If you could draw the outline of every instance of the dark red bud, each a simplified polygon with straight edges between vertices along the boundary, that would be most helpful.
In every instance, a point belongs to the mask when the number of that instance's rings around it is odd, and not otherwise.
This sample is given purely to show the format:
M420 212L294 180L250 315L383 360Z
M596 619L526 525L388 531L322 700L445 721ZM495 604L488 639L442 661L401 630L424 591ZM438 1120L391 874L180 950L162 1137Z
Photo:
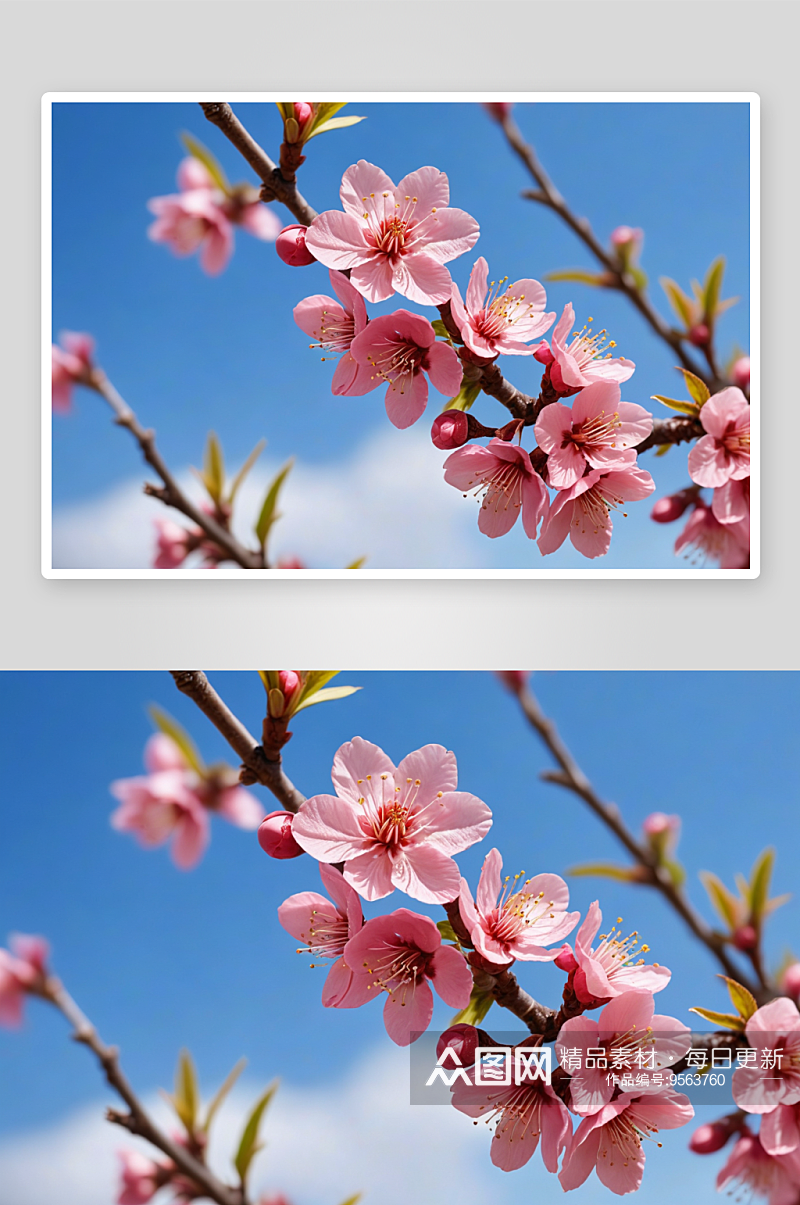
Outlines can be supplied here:
M286 227L278 234L275 245L277 253L283 261L291 266L305 266L317 261L306 247L306 226L295 224Z
M724 1121L702 1124L693 1133L689 1143L689 1148L696 1153L703 1154L711 1154L721 1149L728 1141L733 1131L728 1123Z
M688 338L691 343L697 346L703 346L708 344L710 337L710 332L708 326L703 323L693 325L688 332Z
M661 523L670 523L681 517L696 498L695 496L687 491L681 491L675 494L659 499L654 505L651 511L651 518L655 521Z
M292 815L285 811L276 811L265 817L258 830L258 840L261 847L269 856L278 859L295 858L304 852L292 835Z
M733 935L733 944L740 950L745 952L754 949L758 941L758 937L755 928L751 925L743 925L736 929Z
M432 441L436 447L442 450L452 450L463 446L469 438L469 421L468 416L464 411L452 409L442 413L434 420L431 430Z

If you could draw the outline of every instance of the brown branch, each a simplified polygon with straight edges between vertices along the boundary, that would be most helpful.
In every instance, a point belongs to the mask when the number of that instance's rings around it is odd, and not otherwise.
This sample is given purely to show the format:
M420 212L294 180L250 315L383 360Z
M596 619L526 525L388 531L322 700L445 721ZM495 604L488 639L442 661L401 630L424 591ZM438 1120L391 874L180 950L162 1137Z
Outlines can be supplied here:
M639 843L628 829L615 805L603 802L563 741L553 721L545 716L531 691L525 687L518 696L522 711L560 768L556 771L545 771L540 775L544 780L558 785L580 797L625 848L642 871L641 883L657 890L695 936L714 956L728 976L743 984L763 1003L768 989L749 980L729 957L723 937L711 929L675 885L666 869L658 865L649 849Z
M706 433L698 418L685 417L664 420L654 419L652 433L636 446L636 451L640 453L653 447L668 444L674 445L701 437Z
M522 195L548 208L559 216L592 253L608 274L610 282L608 286L616 289L624 294L640 313L657 336L670 347L685 368L704 380L711 389L725 385L714 372L709 376L687 353L680 333L672 329L658 313L630 275L621 271L619 263L602 245L594 234L588 220L574 215L540 163L532 146L526 143L512 116L508 114L500 124L511 148L521 160L539 187L535 190L525 190Z
M156 446L154 430L142 428L135 413L127 404L101 369L93 368L86 383L104 398L114 413L116 424L128 430L138 444L144 459L156 472L163 483L163 488L147 484L144 488L146 493L157 498L165 504L179 511L194 522L212 542L220 547L230 559L246 569L265 568L265 562L260 552L254 552L246 548L211 516L192 503L183 492L164 461Z
M223 701L202 671L170 671L178 689L190 698L211 721L241 760L245 769L249 771L248 782L257 782L269 789L285 810L295 813L305 800L304 796L297 790L283 771L280 755L275 759L268 759L263 748Z
M252 137L234 113L229 104L222 102L199 102L204 114L212 124L216 125L247 161L262 181L263 186L261 196L264 201L276 199L289 209L298 222L308 226L317 215L315 211L299 192L294 181L285 179L280 169Z
M166 1155L180 1172L186 1176L201 1190L201 1194L220 1205L247 1205L247 1198L243 1187L231 1187L221 1181L187 1149L162 1132L152 1120L136 1095L120 1067L117 1048L106 1046L95 1028L56 977L48 977L38 993L57 1008L72 1026L74 1040L88 1047L95 1055L102 1068L108 1083L125 1102L129 1113L120 1113L110 1108L106 1116L112 1121L146 1140Z

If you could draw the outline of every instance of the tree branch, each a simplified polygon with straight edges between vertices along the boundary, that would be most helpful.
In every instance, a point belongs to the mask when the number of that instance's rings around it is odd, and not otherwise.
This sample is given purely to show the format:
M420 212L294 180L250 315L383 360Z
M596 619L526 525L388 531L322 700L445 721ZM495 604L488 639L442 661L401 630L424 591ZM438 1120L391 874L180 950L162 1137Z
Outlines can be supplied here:
M729 957L723 937L711 929L674 884L666 869L657 865L650 850L640 844L628 829L615 805L607 803L601 799L561 738L553 721L545 716L532 692L526 686L518 695L522 711L560 768L556 771L545 771L540 775L544 780L560 786L581 798L624 847L642 871L642 883L658 891L699 941L711 952L723 969L725 974L746 986L761 1003L765 1002L765 989L749 980Z
M88 1047L95 1055L102 1068L108 1083L124 1101L129 1111L126 1115L113 1110L108 1111L109 1120L121 1125L131 1133L144 1138L168 1157L179 1171L189 1178L206 1196L219 1205L247 1205L247 1198L243 1188L228 1186L218 1179L209 1168L195 1158L186 1147L179 1144L162 1132L152 1120L139 1100L121 1069L117 1049L104 1044L95 1028L56 977L48 977L39 993L59 1010L72 1027L74 1040Z
M154 430L142 428L135 413L127 404L101 369L94 367L86 383L104 398L114 413L116 424L128 430L138 444L144 459L156 472L163 483L163 488L145 484L145 491L183 514L197 525L211 541L225 551L230 559L247 569L266 568L262 555L246 548L213 518L191 502L180 488L156 447Z
M295 787L283 771L280 755L275 759L268 759L263 748L223 701L202 671L170 671L178 689L192 700L214 725L241 760L244 768L249 772L248 782L257 782L269 789L285 810L295 813L306 799Z

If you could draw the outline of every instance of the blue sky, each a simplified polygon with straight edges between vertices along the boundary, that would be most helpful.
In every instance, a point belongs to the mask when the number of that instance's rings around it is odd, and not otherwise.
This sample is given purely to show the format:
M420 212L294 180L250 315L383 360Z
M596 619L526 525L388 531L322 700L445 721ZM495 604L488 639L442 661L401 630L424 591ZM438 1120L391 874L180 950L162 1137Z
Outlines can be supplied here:
M177 1050L185 1044L196 1054L204 1084L215 1085L243 1053L253 1088L277 1075L308 1103L323 1101L363 1057L393 1057L377 1005L351 1011L321 1009L322 971L312 971L276 921L276 908L290 893L318 888L316 869L308 857L282 863L265 858L253 836L215 821L211 846L199 869L185 875L174 868L165 850L143 851L132 839L110 830L110 781L140 773L142 748L151 729L145 709L153 701L172 712L192 733L207 761L229 758L225 745L206 719L175 690L167 673L6 673L0 706L5 801L0 859L0 942L8 930L45 933L54 945L54 966L108 1041L120 1044L124 1067L143 1094L169 1084ZM797 815L796 733L800 709L800 679L792 673L563 673L537 674L536 691L601 794L617 803L634 830L651 810L677 811L685 819L681 848L693 902L711 917L696 872L711 867L728 883L769 842L778 845L775 892L788 891L800 873L798 845L785 839ZM346 673L339 680L364 687L350 699L309 709L298 718L286 754L286 769L305 795L329 791L332 756L340 744L358 734L381 745L395 761L426 742L440 742L456 752L460 786L486 800L494 813L490 838L458 858L473 886L484 855L493 844L504 853L506 871L558 872L583 861L621 858L613 841L575 801L537 779L548 760L492 675L477 673ZM105 1098L96 1067L85 1051L69 1043L61 1019L34 1001L22 1033L0 1032L0 1167L4 1135L10 1141L59 1123L77 1107L92 1108ZM623 916L674 974L659 1000L662 1011L689 1023L691 1005L722 1008L726 1000L709 956L686 938L679 922L645 891L608 881L572 879L571 903L583 912L598 895L606 916ZM254 733L263 713L263 690L256 673L214 673L210 679ZM684 1153L682 1137L669 1145L694 1199L711 1199L710 1164ZM552 967L534 965L519 972L523 985L544 1002L556 1002L563 976ZM794 900L770 924L767 950L773 965L797 936ZM533 1182L525 1172L509 1178L485 1168L497 1196ZM666 1173L652 1172L641 1200L658 1202ZM324 1205L325 1197L299 1194L299 1205ZM450 1012L440 1004L433 1024L445 1026ZM389 909L379 902L365 907L368 916Z
M195 259L179 260L146 238L148 197L173 192L182 128L211 146L232 180L253 178L246 164L192 104L58 104L53 117L53 328L90 330L98 340L99 360L146 425L154 425L166 460L178 470L199 462L207 430L217 430L232 465L240 463L260 437L267 437L270 466L296 454L309 475L353 474L354 453L380 435L389 441L382 453L401 469L418 433L394 431L384 413L380 390L361 398L334 398L330 391L331 364L322 364L292 320L292 306L309 293L330 291L325 268L289 269L271 247L238 232L235 258L221 278L206 278ZM749 113L745 104L622 104L542 103L517 109L519 123L576 213L587 215L603 241L618 223L643 226L646 233L644 261L657 307L668 312L656 278L667 274L687 286L719 253L728 256L726 293L743 299L719 324L723 359L734 343L748 347ZM563 267L594 267L574 236L551 215L518 196L530 183L492 121L474 104L353 104L352 110L369 118L357 126L313 140L301 173L301 189L318 210L337 207L340 176L359 157L378 163L394 178L430 162L449 174L452 204L474 214L483 230L475 251L449 265L463 292L476 255L487 257L491 278L535 276ZM137 450L112 424L102 402L83 391L75 415L54 422L53 495L56 508L91 502L99 516L114 485L142 479ZM549 307L559 312L572 299L581 323L592 315L638 367L622 396L646 405L652 393L681 394L672 354L659 344L623 300L579 285L548 284ZM652 524L645 503L621 520L604 567L681 567L671 552L677 530ZM493 567L586 567L588 563L569 549L544 560L519 531L496 542L478 536L468 502L470 547L459 555L466 562ZM243 120L266 148L276 154L281 126L274 104L235 106ZM686 483L685 451L673 450L657 466L657 496ZM519 387L536 392L540 366L509 356L500 364ZM417 513L397 510L397 564L406 565L402 525L420 523ZM503 421L504 410L485 396L473 410L482 421ZM367 497L347 520L358 534L371 504ZM309 553L321 567L339 562L316 546ZM435 394L420 425L426 432L438 409ZM370 564L392 565L390 550L379 548ZM374 308L376 314L406 303L402 297ZM437 483L442 455L428 459Z

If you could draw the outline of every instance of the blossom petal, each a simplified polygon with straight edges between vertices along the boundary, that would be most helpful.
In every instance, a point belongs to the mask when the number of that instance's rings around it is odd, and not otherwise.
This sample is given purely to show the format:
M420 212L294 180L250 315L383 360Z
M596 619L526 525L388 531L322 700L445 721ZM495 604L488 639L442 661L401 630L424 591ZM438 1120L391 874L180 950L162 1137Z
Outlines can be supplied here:
M358 823L359 815L357 808L351 801L328 795L318 795L305 800L292 822L292 834L299 845L319 860L326 862L348 861L359 856L369 847L370 842Z
M200 257L201 268L210 275L217 275L223 271L233 253L234 245L233 231L227 221L224 226L219 225L210 229L203 242Z
M428 982L424 981L409 988L403 988L398 992L388 994L384 1008L383 1016L388 1035L398 1046L409 1046L416 1035L423 1033L429 1026L433 1012L433 995Z
M182 870L192 869L201 859L209 840L209 827L207 815L204 810L193 813L186 813L178 822L171 848L171 852L174 863Z
M425 252L406 255L391 267L391 277L394 290L415 303L426 305L440 305L449 300L452 292L452 281L449 271L439 259L428 253L430 249L428 245Z
M409 845L392 863L391 880L393 885L414 898L426 903L446 903L459 897L461 875L456 864L451 857L432 844Z
M275 241L282 228L282 224L275 211L259 201L249 205L245 205L239 218L238 223L249 233L255 237L265 241Z
M443 264L459 256L472 248L479 237L480 229L479 225L473 217L464 211L456 208L444 208L429 216L417 225L414 232L415 236L423 240L426 254Z
M387 754L378 746L358 736L340 747L335 755L331 775L334 788L339 796L357 805L362 796L381 802L382 796L380 790L375 791L375 783L379 783L381 774L394 774L395 768Z
M362 159L345 171L340 188L340 197L344 210L355 218L361 220L365 211L382 215L384 208L382 193L392 193L392 204L395 186L390 178L381 168Z
M368 260L353 268L350 278L351 282L366 299L372 302L378 302L389 299L395 292L392 265L386 256L378 256Z
M316 892L308 891L289 896L278 908L278 920L282 927L297 940L309 943L315 914L324 920L333 922L338 919L336 908L328 899Z
M374 900L386 897L395 889L392 880L392 863L385 849L375 849L360 854L346 861L343 873L345 879L365 900Z
M425 166L409 173L400 180L395 190L396 198L404 215L409 207L404 204L409 198L416 202L412 219L419 222L428 212L447 207L449 203L449 183L447 175L438 168L431 166Z
M322 341L323 323L325 317L332 318L337 325L346 321L347 315L344 309L332 298L326 295L312 295L305 298L294 307L293 316L296 323L306 334L318 341Z
M366 240L362 226L351 214L335 210L330 210L318 215L306 232L306 246L319 261L330 268L341 269L354 268L367 262L372 255Z
M443 945L433 953L428 972L437 993L446 1004L457 1009L464 1009L469 1002L473 984L472 973L463 955L452 946Z
M713 488L723 486L731 476L732 462L724 447L719 446L716 439L709 434L699 439L688 455L688 472L693 481L704 487Z
M485 802L468 792L451 791L444 794L425 812L426 840L450 855L461 852L483 838L492 826L492 812Z
M398 379L388 386L385 397L385 407L388 418L397 429L406 429L415 423L423 414L427 404L428 394L428 383L424 374L420 371Z
M474 444L459 449L448 457L444 463L444 480L462 492L471 490L496 468L496 459L492 452L480 445Z
M425 801L432 799L439 792L453 791L457 785L457 764L455 754L438 744L429 744L406 755L398 765L395 774L397 784L402 786L403 782L414 783L419 782L419 798Z
M323 988L322 1001L324 1007L351 1008L359 1007L375 998L376 994L372 988L368 976L353 973L341 957L334 962L329 971Z
M481 914L486 915L493 911L496 906L501 888L502 855L498 849L493 848L485 857L479 880L477 891L477 905Z
M489 270L488 263L485 258L481 256L476 261L472 269L467 290L466 301L468 310L472 314L482 310L487 291Z
M429 348L426 358L426 371L435 389L448 398L458 394L462 383L462 369L460 360L454 350L446 343L437 341Z
M222 816L231 823L245 830L251 831L257 829L264 818L264 811L262 805L251 793L241 786L233 786L222 791L218 802L217 809Z

